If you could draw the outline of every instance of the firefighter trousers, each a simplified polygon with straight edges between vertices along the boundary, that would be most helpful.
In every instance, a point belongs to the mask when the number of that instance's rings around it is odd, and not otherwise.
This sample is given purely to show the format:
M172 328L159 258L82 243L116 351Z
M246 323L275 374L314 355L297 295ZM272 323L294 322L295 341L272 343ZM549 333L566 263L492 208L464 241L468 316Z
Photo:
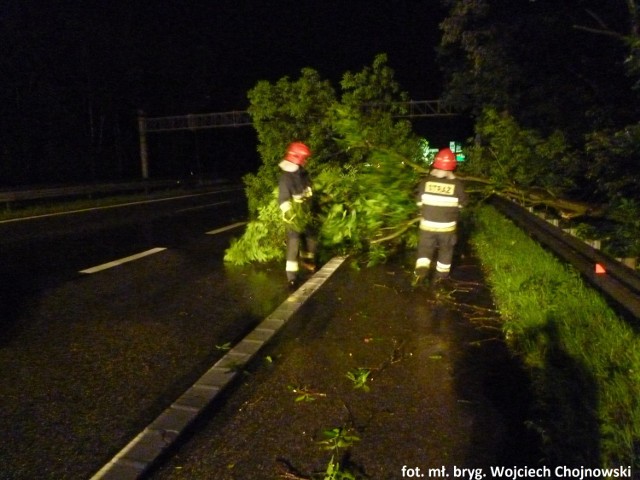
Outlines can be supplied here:
M310 231L302 233L289 229L287 233L286 271L287 281L292 281L296 279L299 271L299 256L313 264L317 246L317 241L314 233Z
M419 233L419 239L416 264L416 270L424 272L428 271L436 255L437 255L436 272L436 277L445 278L449 276L455 246L457 239L456 232L433 232L421 230Z

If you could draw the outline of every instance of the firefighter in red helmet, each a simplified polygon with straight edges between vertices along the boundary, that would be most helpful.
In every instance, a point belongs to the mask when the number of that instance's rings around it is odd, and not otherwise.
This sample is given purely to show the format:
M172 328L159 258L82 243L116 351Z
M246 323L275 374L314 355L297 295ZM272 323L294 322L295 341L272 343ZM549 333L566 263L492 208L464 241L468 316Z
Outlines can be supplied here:
M428 276L437 251L437 259L435 267L435 278L436 282L449 278L455 243L457 239L456 230L460 208L466 205L467 197L462 183L453 173L457 165L456 155L448 147L437 151L430 174L419 183L417 203L420 208L421 217L417 257L414 272L414 286L422 283Z
M284 158L278 165L282 171L279 180L279 205L282 212L282 217L286 224L287 238L286 261L285 269L288 282L291 288L297 286L300 264L309 271L315 271L315 254L317 243L316 236L312 227L311 214L311 206L312 188L310 179L304 167L308 159L311 155L311 151L307 145L301 142L294 142L288 145Z

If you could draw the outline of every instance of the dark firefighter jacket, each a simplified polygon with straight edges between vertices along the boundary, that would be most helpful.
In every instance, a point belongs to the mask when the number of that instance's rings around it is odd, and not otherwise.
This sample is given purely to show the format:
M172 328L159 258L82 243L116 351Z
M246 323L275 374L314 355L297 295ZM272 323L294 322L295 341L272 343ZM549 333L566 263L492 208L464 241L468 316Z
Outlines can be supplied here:
M291 209L294 203L302 203L312 194L311 187L311 183L307 173L301 168L293 172L285 171L281 173L279 181L279 204L282 211L285 212Z
M279 205L282 212L283 218L287 224L289 229L298 232L303 232L310 228L312 223L311 206L312 189L310 180L305 170L301 168L295 171L283 171L280 176L279 183Z
M421 181L419 185L417 203L421 209L421 215L420 230L431 232L455 232L459 213L459 209L467 204L467 197L461 181L454 176L452 172L440 170L433 170L430 175Z

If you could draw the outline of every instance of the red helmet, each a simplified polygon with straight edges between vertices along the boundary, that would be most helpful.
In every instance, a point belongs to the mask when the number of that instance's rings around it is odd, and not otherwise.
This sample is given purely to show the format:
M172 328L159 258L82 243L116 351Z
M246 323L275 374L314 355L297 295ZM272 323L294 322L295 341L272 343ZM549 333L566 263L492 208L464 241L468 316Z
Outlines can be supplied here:
M456 168L457 164L456 156L450 148L446 148L439 150L435 157L433 167L441 170L452 171Z
M304 166L306 162L308 157L311 156L311 151L308 146L303 143L299 142L294 142L289 144L287 148L286 154L284 158L288 161L301 166Z

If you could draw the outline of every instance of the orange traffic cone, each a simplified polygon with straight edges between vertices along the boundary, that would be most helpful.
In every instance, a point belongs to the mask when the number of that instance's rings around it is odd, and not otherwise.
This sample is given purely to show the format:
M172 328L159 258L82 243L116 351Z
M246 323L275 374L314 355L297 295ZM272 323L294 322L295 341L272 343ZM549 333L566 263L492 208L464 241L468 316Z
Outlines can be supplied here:
M595 273L598 274L605 274L606 272L606 271L603 265L599 263L596 263L595 266Z

